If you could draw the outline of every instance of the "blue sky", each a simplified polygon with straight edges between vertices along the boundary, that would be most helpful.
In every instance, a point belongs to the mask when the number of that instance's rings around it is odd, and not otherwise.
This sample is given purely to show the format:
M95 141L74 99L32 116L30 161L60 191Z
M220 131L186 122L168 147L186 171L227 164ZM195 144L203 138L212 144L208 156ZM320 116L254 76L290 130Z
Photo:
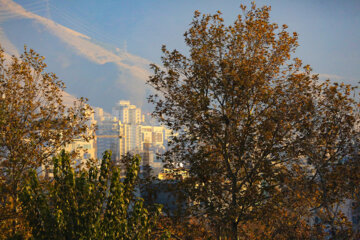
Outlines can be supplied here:
M241 11L239 7L241 3L249 5L251 1L221 0L145 0L32 0L0 0L0 44L13 51L21 52L24 43L46 57L50 72L55 72L68 86L67 91L76 96L85 96L89 98L92 105L103 107L109 111L118 99L128 99L139 105L146 107L146 94L150 91L143 86L149 72L147 67L150 62L160 63L161 45L165 44L171 49L175 48L181 51L186 51L182 35L188 27L195 10L205 13L213 13L218 10L222 12L226 23L230 24ZM278 24L288 24L289 30L298 32L300 46L294 56L301 58L304 63L311 65L315 73L319 73L322 77L357 85L360 79L360 1L356 0L337 1L333 0L282 0L266 1L256 1L257 6L272 5L271 19ZM32 16L19 9L19 6L32 13ZM62 29L59 25L67 28Z

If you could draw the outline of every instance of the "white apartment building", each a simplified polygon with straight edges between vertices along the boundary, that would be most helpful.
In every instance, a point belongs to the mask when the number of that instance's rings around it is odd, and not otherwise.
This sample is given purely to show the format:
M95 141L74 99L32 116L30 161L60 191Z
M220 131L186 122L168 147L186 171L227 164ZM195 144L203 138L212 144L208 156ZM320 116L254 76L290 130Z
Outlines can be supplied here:
M117 117L123 124L141 124L143 119L141 112L141 109L136 107L135 105L130 105L130 101L124 100L120 100L114 108L113 106L112 112L113 116Z
M98 129L96 133L97 149L97 156L100 160L104 151L108 149L112 150L115 160L120 159L121 156L129 152L135 154L140 154L142 157L144 165L148 164L155 167L159 167L163 164L156 159L156 154L164 152L167 141L171 134L164 126L159 126L143 125L145 117L142 114L141 109L136 107L135 105L131 105L130 101L124 100L120 100L112 109L112 118L107 117L105 112L102 109L96 108L95 113L95 117L98 121Z

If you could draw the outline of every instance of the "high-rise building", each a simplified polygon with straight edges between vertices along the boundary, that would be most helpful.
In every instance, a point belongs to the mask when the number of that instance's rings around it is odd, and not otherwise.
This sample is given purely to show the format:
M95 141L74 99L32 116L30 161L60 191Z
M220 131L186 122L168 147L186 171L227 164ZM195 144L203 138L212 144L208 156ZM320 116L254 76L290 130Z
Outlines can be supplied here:
M117 118L110 119L104 120L98 123L97 128L96 135L97 155L98 159L101 159L103 154L106 150L112 150L112 160L119 160L122 155L125 154L126 144L126 140L125 142L126 137L123 125L121 123Z
M123 125L126 145L124 148L124 152L137 152L141 151L143 147L141 143L141 126L142 120L141 109L136 107L135 105L130 105L130 101L124 100L120 100L112 110L112 114L120 120Z
M97 157L101 158L104 151L110 149L113 154L113 159L119 160L121 156L127 153L138 154L142 157L142 165L149 165L158 171L162 168L163 163L157 158L157 154L162 154L165 150L165 144L172 133L163 126L153 126L157 123L152 124L150 116L149 115L147 121L150 125L144 126L145 117L142 113L140 108L136 107L135 105L131 105L130 101L124 100L120 100L112 109L112 117L107 116L103 110L97 108L95 111L95 118L98 122L98 129L96 133L97 149Z
M124 146L124 151L127 152L131 152L136 153L142 150L141 139L142 141L141 134L141 125L127 124L123 124L124 132L124 141L126 142L126 146Z
M141 109L136 107L135 105L131 105L129 101L124 100L120 100L117 104L112 110L112 114L116 117L124 124L141 124L143 119L142 115L141 114Z

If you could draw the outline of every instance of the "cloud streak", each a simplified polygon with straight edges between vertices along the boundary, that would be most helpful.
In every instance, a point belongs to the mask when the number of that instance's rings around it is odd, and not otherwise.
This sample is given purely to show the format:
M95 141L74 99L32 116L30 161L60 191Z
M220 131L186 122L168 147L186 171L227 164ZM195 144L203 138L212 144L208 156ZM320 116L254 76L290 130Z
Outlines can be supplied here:
M338 75L333 74L319 73L318 75L320 79L328 80L327 79L339 81L337 80L343 80L346 78Z
M0 29L0 37L1 47L3 48L11 55L19 56L17 49L7 37L5 33L1 27Z
M59 24L50 19L38 15L28 11L18 4L10 0L0 0L0 5L3 10L7 12L7 14L3 15L1 19L5 20L16 17L21 18L25 18L34 20L42 25L50 32L75 50L76 53L85 57L89 60L98 64L115 63L118 67L121 73L119 76L119 84L123 83L131 79L134 82L129 87L140 87L134 85L142 84L142 86L149 76L148 65L151 62L145 59L125 52L117 54L98 45L92 42L90 37ZM3 39L3 32L0 31L0 35Z

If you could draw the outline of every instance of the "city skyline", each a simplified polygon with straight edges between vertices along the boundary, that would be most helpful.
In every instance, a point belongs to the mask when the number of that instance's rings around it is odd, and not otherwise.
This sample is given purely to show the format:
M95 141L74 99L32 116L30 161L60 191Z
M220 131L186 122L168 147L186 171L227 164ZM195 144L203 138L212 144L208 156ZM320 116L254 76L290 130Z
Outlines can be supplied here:
M92 158L102 159L103 153L108 150L111 150L113 160L120 163L123 156L129 153L134 154L139 154L141 157L142 165L146 166L150 166L158 172L160 171L163 164L157 160L156 154L164 152L167 148L167 143L172 133L166 127L153 123L150 119L146 119L144 114L142 114L142 110L127 100L120 100L113 106L111 114L104 112L102 108L95 108L95 110L92 118L97 127L95 134L95 139L90 150L94 154L79 156L84 160ZM83 143L79 142L78 146L82 146ZM76 146L71 150L76 150Z

